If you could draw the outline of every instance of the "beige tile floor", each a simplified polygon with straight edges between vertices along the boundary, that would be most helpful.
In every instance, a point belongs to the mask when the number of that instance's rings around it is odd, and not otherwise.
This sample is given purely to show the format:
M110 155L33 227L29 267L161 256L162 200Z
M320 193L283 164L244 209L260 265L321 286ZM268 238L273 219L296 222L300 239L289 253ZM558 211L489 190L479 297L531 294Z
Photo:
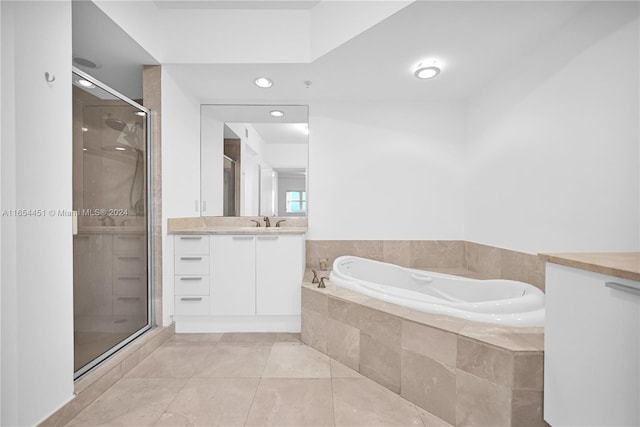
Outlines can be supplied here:
M449 426L445 422L325 355L300 342L298 334L177 334L150 355L66 425L70 426L358 426L375 427L390 426Z

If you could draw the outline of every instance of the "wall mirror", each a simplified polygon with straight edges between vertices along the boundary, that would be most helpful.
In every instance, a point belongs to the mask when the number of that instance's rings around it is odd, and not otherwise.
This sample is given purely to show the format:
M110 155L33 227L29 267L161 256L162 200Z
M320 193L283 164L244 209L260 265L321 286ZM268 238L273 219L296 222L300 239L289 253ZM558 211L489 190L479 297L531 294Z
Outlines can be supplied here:
M201 105L201 201L200 210L202 216L305 216L307 212L308 118L308 106L274 105Z

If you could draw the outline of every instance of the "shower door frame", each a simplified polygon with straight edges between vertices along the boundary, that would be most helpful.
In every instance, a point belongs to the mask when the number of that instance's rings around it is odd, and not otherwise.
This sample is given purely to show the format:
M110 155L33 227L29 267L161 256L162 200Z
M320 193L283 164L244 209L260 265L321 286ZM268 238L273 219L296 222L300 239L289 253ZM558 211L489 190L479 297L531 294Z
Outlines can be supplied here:
M140 336L155 326L154 288L155 278L153 267L153 249L154 245L153 226L153 202L152 198L153 156L153 147L152 140L153 120L150 109L143 106L74 66L72 66L72 77L75 75L90 82L96 86L132 106L146 113L146 135L145 139L146 149L146 193L145 197L146 203L147 263L147 324L82 367L78 371L74 371L74 381L79 379Z

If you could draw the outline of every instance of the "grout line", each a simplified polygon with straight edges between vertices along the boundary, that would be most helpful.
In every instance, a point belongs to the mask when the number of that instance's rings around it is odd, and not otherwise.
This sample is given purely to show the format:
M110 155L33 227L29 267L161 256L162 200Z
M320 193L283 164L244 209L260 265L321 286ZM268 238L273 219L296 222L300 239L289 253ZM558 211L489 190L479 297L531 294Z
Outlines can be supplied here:
M335 395L333 385L334 378L330 378L331 397L332 397L331 401L332 405L332 410L333 426L336 426L336 420L335 401Z
M253 404L258 391L262 383L262 377L260 377L257 385L253 395L243 423L242 425L245 426L248 420L250 414L253 407Z
M188 378L173 378L176 379L181 379L185 380L184 384L182 386L167 405L159 416L155 420L151 426L155 426L160 419L161 419L164 414L166 414L168 409L173 403L177 398L179 394L183 391L190 379L194 377L190 377Z

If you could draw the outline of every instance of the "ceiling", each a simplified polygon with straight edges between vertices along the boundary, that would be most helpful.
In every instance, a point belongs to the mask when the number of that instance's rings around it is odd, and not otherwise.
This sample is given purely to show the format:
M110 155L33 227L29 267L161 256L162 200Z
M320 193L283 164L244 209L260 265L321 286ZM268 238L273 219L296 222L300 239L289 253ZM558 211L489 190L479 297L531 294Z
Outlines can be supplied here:
M279 100L409 100L413 101L462 99L470 96L482 88L502 70L515 62L552 33L560 28L585 6L585 2L447 2L417 1L310 64L170 64L171 73L180 85L203 100L220 99L230 103L248 99L257 102ZM443 66L442 74L433 80L421 81L413 77L413 67L421 60L430 57L438 58ZM274 86L267 90L255 87L252 83L255 77L264 75L273 79ZM303 82L308 80L314 82L308 89Z
M308 128L306 123L291 123L279 124L267 123L255 124L252 125L256 131L261 137L266 144L300 144L304 145L308 143Z
M167 71L180 87L194 95L203 103L306 103L313 100L402 100L407 101L458 100L468 98L486 86L502 72L565 26L593 2L585 1L416 1L310 63L186 64L163 63ZM127 48L120 28L111 21L111 29L94 18L80 25L75 21L87 19L77 15L94 13L88 5L81 8L74 1L74 49L100 61L102 70L131 68L156 61L129 37L133 47ZM413 77L412 66L428 56L441 60L443 72L436 79L421 81ZM226 8L230 2L153 0L164 8L195 8ZM307 7L318 8L318 2L264 2L241 2L244 7ZM257 88L252 82L258 75L273 78L274 84L270 89ZM210 40L196 40L201 50L205 51ZM81 43L84 33L91 43ZM106 81L97 71L89 72ZM304 81L313 81L308 88ZM121 74L119 80L127 80Z
M72 30L73 38L72 42L74 58L81 57L96 63L96 68L85 67L75 63L73 65L86 72L121 93L132 99L142 99L142 64L153 65L159 63L96 6L90 1L72 1Z

